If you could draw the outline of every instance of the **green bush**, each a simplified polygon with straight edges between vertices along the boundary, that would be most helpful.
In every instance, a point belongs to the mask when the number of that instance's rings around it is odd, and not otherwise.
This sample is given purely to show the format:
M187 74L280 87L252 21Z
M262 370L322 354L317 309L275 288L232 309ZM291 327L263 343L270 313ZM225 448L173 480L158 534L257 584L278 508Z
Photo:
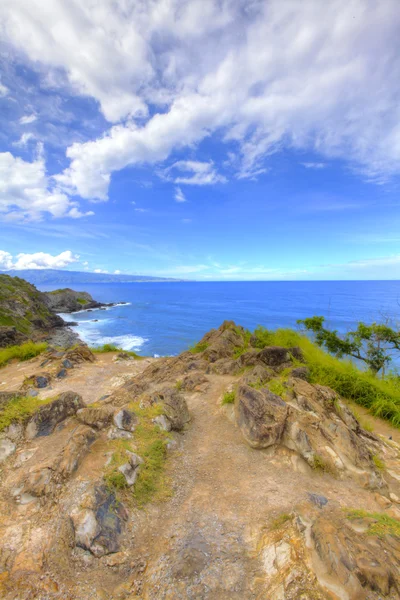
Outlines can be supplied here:
M203 343L199 343L195 344L189 348L189 351L193 354L201 353L207 349L209 345L209 344L205 342Z
M0 368L6 364L13 359L17 359L21 361L25 361L35 357L46 350L47 346L46 342L40 343L35 343L30 341L18 346L11 346L0 350Z
M222 401L222 405L229 404L233 404L235 401L236 394L235 391L233 391L227 392L229 391L225 392Z

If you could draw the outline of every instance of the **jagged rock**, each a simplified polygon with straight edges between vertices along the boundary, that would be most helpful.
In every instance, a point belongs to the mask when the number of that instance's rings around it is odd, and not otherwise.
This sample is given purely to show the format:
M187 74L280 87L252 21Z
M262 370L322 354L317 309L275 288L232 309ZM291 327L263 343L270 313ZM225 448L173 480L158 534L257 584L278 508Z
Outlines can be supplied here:
M119 538L124 526L124 522L127 518L127 514L123 504L116 499L115 495L104 486L97 486L92 491L82 498L81 504L73 510L70 516L73 525L75 537L75 544L83 549L88 550L97 557L118 552L120 548L119 543Z
M31 376L25 380L23 386L23 390L32 386L37 389L41 389L49 386L51 382L51 374L43 372L36 375Z
M298 360L302 360L303 358L300 348L286 348L275 346L269 346L271 347L266 347L260 351L257 358L268 366L273 367L279 367L286 366L290 365L292 361L292 356Z
M65 378L67 375L67 370L64 368L63 367L56 375L56 376L58 379Z
M240 355L237 359L237 364L239 368L239 369L250 366L256 366L259 361L259 350L252 348L249 350Z
M84 407L82 397L74 392L69 391L63 393L51 403L40 407L29 422L26 428L26 437L30 439L51 434L57 425L68 417L76 414L78 409Z
M265 448L280 442L284 429L288 412L287 404L278 396L266 389L260 390L256 390L244 384L238 387L236 407L236 421L242 433L249 445L255 448Z
M66 352L64 360L68 360L71 365L78 364L84 362L95 362L95 356L87 345L83 344L79 344Z
M129 462L124 464L118 468L119 470L124 476L129 487L131 487L136 481L140 469L140 465L143 464L143 459L136 454L132 453L133 452L128 452Z
M4 437L6 437L12 441L17 443L21 441L23 437L24 433L24 428L22 424L17 422L13 423L11 423L3 432Z
M69 369L73 368L73 366L72 362L68 359L64 359L63 361L62 359L62 365L65 369Z
M260 364L257 365L250 371L244 375L241 381L247 385L256 385L258 388L273 378L275 375L272 369Z
M115 439L132 439L133 437L132 433L129 432L118 428L116 427L111 427L107 435L108 439L114 440Z
M172 427L170 422L168 418L164 415L159 415L153 419L154 424L158 425L161 429L168 432L171 431Z
M209 380L203 373L199 372L195 372L187 375L181 380L181 385L180 389L187 392L200 391L205 391L205 390L209 384Z
M186 402L183 396L174 388L165 388L154 393L153 397L153 401L161 403L163 407L165 416L166 416L171 424L172 430L181 431L190 420L190 416Z
M114 413L113 420L115 426L119 429L127 431L134 431L139 421L137 415L133 411L126 409L121 409Z
M291 376L296 378L303 379L307 381L309 380L310 374L308 367L297 367L291 370Z
M7 438L4 438L0 439L0 463L4 461L11 455L15 452L16 448L16 444L9 439Z
M83 423L89 426L94 427L97 429L102 429L106 427L110 424L113 417L113 409L109 407L93 407L89 406L84 408L79 409L76 414L77 419Z
M24 334L18 331L16 327L8 326L0 326L0 348L5 348L9 346L18 345L23 343L27 341L28 337Z
M237 361L231 358L222 358L220 359L214 361L216 362L210 361L212 363L207 371L207 372L222 375L236 374L240 369L238 365Z

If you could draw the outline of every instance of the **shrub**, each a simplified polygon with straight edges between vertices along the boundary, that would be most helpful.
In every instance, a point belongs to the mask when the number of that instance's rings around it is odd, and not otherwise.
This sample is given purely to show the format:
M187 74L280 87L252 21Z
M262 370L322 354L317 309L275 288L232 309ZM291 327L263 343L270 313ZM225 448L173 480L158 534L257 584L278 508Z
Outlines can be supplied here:
M204 343L200 343L200 342L196 344L195 344L189 348L189 351L193 354L195 354L200 353L204 351L208 348L209 344L205 342Z
M360 510L352 510L347 512L347 518L351 520L360 519L365 519L370 522L367 532L368 535L373 535L381 538L387 535L396 536L394 537L400 538L400 521L383 513L370 513L364 510L358 509Z
M0 350L0 368L6 364L13 359L17 359L21 361L25 361L35 357L46 350L47 346L46 342L40 343L35 343L30 341L18 346L11 346Z

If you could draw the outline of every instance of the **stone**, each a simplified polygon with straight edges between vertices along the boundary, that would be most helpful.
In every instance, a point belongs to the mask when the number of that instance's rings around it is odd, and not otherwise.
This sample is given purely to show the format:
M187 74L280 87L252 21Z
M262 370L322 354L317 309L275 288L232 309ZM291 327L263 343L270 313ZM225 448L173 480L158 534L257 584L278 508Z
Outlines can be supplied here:
M0 463L3 462L16 451L16 444L9 439L7 438L4 438L0 439Z
M9 346L19 345L27 341L28 337L17 330L16 327L10 326L0 326L0 348L5 348Z
M72 362L68 359L64 359L61 364L65 369L69 369L73 368L73 366Z
M86 407L78 410L76 414L77 419L83 423L89 426L94 427L97 429L102 429L106 427L111 423L113 416L113 409L109 407L91 407L90 405Z
M164 415L159 415L153 419L153 423L157 425L163 430L168 432L172 430L171 424L167 417Z
M137 468L133 468L129 463L125 463L118 468L119 471L123 474L128 485L130 488L135 483L138 475L139 469Z
M94 511L89 509L76 509L70 514L73 525L75 536L75 545L86 550L90 550L91 545L102 529L96 519Z
M108 439L132 439L133 437L132 433L120 429L116 427L111 427L107 435Z
M244 437L251 447L256 448L266 448L280 442L284 429L288 412L287 404L278 396L266 389L258 390L243 384L238 387L236 407L236 421Z
M310 502L316 505L317 507L322 508L328 503L328 499L324 496L313 493L308 493L308 495Z
M84 406L82 398L79 394L69 391L61 394L52 402L39 408L29 422L26 428L25 434L28 439L50 435L58 424L70 416L75 415L78 409Z
M291 376L294 377L308 381L310 376L310 372L308 368L309 367L297 367L291 370Z
M21 394L20 392L16 391L0 391L0 409L7 404L12 400L18 398Z
M57 378L62 379L60 378L65 378L67 375L67 370L64 368L59 371L58 372L56 376Z
M127 431L134 431L136 426L139 421L137 415L132 411L124 408L114 413L113 420L115 426L120 429Z
M29 378L27 383L34 386L34 388L42 389L49 386L51 382L51 375L48 373L39 373L41 374L34 375Z
M37 397L39 393L38 391L32 388L29 388L25 394L28 397Z
M171 429L177 431L181 431L190 420L190 416L186 402L183 396L174 388L165 388L153 394L153 400L162 404L165 416L167 417L171 425Z
M24 428L22 424L17 422L13 423L12 423L3 431L4 437L5 437L9 439L13 442L19 442L22 440L24 432Z
M284 365L291 362L291 357L289 349L281 347L273 346L263 348L258 354L258 359L264 363L268 366L273 367L278 367Z

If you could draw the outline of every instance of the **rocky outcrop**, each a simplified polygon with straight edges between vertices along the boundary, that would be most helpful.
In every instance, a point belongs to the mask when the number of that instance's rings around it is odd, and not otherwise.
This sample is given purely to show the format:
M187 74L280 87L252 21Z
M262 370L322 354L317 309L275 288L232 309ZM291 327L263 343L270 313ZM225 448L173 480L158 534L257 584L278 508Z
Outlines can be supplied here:
M46 304L51 311L59 313L71 313L86 309L95 309L113 306L113 303L103 303L95 301L89 293L85 292L76 291L69 288L64 288L48 292L44 292L44 299Z
M50 435L54 430L56 426L68 417L76 414L79 409L84 407L83 401L80 395L71 391L62 393L59 397L52 402L39 408L29 422L26 428L26 435L28 439Z
M28 340L28 336L21 332L17 330L16 326L0 326L0 348L4 348L10 346L22 344Z
M163 407L165 417L167 418L171 426L171 429L177 431L181 431L190 420L190 417L187 404L184 398L176 389L170 388L165 388L154 393L151 401L160 403Z

